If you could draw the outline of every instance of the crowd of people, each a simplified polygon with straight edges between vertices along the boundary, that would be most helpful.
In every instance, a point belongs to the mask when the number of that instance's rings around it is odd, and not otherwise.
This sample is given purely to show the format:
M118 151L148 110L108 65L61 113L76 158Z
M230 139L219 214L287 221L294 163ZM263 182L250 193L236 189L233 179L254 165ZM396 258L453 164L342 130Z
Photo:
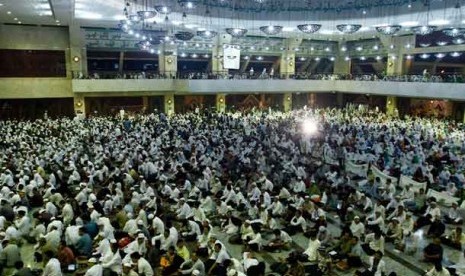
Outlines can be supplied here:
M402 189L394 182L384 182L370 174L365 178L346 173L346 161L374 166L392 176L407 175L418 181L428 181L428 186L458 196L465 181L463 157L465 150L464 131L455 122L416 118L392 118L380 112L349 106L343 109L303 109L290 112L208 113L175 114L169 117L160 114L138 115L134 118L104 117L25 121L0 121L0 266L2 275L34 275L55 276L71 273L90 276L113 275L262 275L273 272L291 276L332 274L333 269L354 271L358 275L383 275L400 273L387 266L383 256L387 242L406 254L423 250L427 275L464 275L463 265L443 263L443 243L462 251L465 235L461 230L463 205L454 205L445 213L434 198L426 198L426 190L414 191L408 186ZM419 248L417 230L426 229L430 244L423 249ZM288 257L266 266L261 255L280 256L284 253ZM26 265L22 248L34 250L34 263ZM242 247L241 255L233 254L232 246ZM306 244L296 243L296 237L305 239ZM329 221L337 216L341 222Z

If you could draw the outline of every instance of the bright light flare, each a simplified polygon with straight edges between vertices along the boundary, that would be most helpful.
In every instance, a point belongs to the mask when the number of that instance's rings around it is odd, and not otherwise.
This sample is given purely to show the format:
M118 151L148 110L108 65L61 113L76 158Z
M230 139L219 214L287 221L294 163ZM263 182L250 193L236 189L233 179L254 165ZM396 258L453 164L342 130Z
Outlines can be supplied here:
M318 132L318 126L316 121L312 119L307 119L302 122L302 129L303 133L310 135L314 134Z

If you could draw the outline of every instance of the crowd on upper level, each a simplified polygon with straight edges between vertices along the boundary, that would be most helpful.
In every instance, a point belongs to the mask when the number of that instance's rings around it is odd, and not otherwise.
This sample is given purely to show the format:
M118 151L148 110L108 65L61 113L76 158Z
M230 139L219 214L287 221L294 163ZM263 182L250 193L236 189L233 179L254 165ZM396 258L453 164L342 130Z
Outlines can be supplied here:
M273 72L265 70L258 72L253 71L241 73L229 73L225 74L200 71L180 72L143 72L145 71L121 73L111 72L92 72L87 75L80 73L75 74L74 79L177 79L200 80L224 79L239 80L255 80L284 79L307 80L343 80L366 81L384 81L407 82L436 82L459 83L463 83L463 76L459 74L439 74L435 75L423 74L401 75L395 75L391 76L375 74L312 74L307 72L303 72L287 75L280 75Z
M223 114L197 112L167 116L163 114L139 115L131 119L124 116L25 121L0 121L0 134L0 266L2 275L30 275L35 272L50 276L72 273L90 275L264 275L265 271L290 276L333 274L336 269L366 276L405 275L406 271L394 271L384 256L389 246L412 256L419 252L427 275L465 275L465 262L462 257L455 265L445 258L444 245L462 251L465 237L462 230L464 203L445 208L438 198L428 197L425 189L415 190L409 185L402 187L395 181L385 181L370 173L365 177L346 172L347 163L368 164L395 178L404 175L450 197L461 197L464 182L465 133L460 125L451 121L408 117L401 119L360 107L349 106L343 109L300 109L288 113L255 111ZM288 257L265 266L263 256L280 256L284 253ZM35 262L26 265L24 247L34 251ZM421 247L419 239L424 239L429 245ZM232 247L242 247L242 255Z

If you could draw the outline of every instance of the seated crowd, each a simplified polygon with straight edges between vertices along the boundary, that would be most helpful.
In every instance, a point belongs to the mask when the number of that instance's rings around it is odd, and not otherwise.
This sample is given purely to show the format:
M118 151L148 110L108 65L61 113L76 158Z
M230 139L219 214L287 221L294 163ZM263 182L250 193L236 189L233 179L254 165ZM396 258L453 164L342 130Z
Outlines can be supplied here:
M378 112L349 106L343 109L303 109L287 113L275 112L176 114L168 118L154 114L121 120L115 117L0 122L0 241L0 267L2 275L30 275L35 272L47 276L75 273L79 275L264 275L272 272L285 275L333 275L334 270L345 271L351 269L356 275L404 275L386 265L384 254L388 243L407 256L423 250L423 266L428 275L465 275L465 265L444 263L444 245L461 251L465 238L462 228L464 206L455 203L444 210L439 199L428 197L425 189L414 190L412 186L401 187L395 182L383 179L369 172L365 177L346 172L346 163L368 164L395 178L406 175L419 182L427 182L427 189L435 189L451 196L459 196L465 180L463 158L465 151L464 132L453 122L416 118L397 119ZM302 125L309 117L319 124L316 133L302 132ZM34 262L26 265L23 247L33 250ZM267 268L263 255L271 256L274 261ZM419 238L427 239L429 244L424 248L419 247ZM241 254L233 254L233 246L242 247Z

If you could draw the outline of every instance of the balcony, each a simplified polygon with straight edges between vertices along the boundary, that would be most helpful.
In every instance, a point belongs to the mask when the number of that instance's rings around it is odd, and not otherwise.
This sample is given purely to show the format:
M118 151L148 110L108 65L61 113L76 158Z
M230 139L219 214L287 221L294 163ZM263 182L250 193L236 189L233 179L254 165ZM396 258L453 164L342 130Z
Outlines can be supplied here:
M209 94L224 93L228 94L273 93L311 92L313 93L336 92L377 95L388 95L404 97L429 98L437 98L455 100L465 100L465 84L461 83L408 82L384 81L327 80L301 80L287 79L283 80L255 79L200 79L196 80L170 79L114 79L110 80L74 79L71 84L74 93L90 94L94 93L114 95L120 93L130 94L145 93L161 94L165 93L186 94Z

